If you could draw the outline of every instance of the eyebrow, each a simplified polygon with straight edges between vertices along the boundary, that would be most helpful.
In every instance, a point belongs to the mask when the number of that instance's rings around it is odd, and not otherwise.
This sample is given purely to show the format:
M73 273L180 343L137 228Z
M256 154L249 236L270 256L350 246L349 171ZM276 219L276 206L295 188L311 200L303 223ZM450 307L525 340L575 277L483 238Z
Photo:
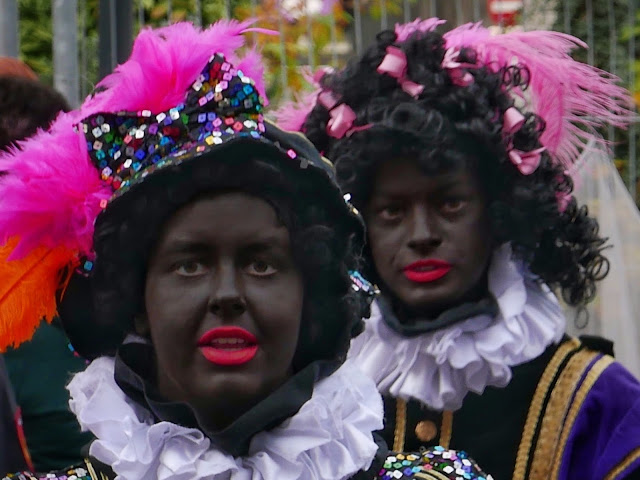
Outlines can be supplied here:
M290 244L288 232L286 236L282 236L274 234L272 235L266 235L254 240L247 243L243 248L252 250L257 251L265 251L270 250L276 248L281 248L286 247Z
M203 252L207 252L212 248L208 242L197 239L177 238L164 243L161 247L162 251L166 253L182 253ZM286 246L289 239L287 230L287 236L282 236L275 233L260 234L257 238L252 239L245 244L242 248L246 249L266 251L275 247L281 248ZM286 230L286 227L278 227L279 230L281 228Z
M174 254L181 253L205 252L210 250L210 246L205 242L197 240L193 240L175 239L160 245L159 251L160 249L164 254L168 253Z
M407 191L404 185L397 184L390 187L384 187L378 189L372 193L372 197L403 198L413 195L413 192ZM458 178L448 178L440 181L432 189L435 194L440 194L448 190L461 187L466 189L466 185L462 185L463 181Z

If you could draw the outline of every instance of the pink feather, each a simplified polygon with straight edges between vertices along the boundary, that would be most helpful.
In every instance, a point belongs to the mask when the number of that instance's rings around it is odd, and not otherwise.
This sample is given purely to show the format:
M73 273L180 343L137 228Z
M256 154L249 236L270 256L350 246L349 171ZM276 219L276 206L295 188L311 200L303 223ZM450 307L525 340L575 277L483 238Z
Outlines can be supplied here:
M85 254L91 252L94 222L101 209L100 202L112 196L112 190L100 180L98 173L90 162L83 133L74 132L75 115L61 114L49 132L40 131L31 139L20 144L21 151L16 149L0 157L0 171L8 172L0 178L0 241L3 245L12 237L17 236L20 240L11 258L21 258L40 245L52 248L62 246Z
M395 24L396 42L405 42L410 36L416 32L425 32L432 31L440 25L446 23L446 21L435 17L422 20L418 18L411 22L403 24Z
M290 131L300 132L308 116L316 105L317 97L321 90L318 89L312 92L306 92L298 95L294 101L287 102L276 110L271 112L271 114L280 128Z
M187 22L179 23L155 30L147 29L141 31L134 43L131 57L110 75L104 78L98 85L107 89L97 95L83 106L84 113L150 110L155 113L167 110L184 101L187 90L197 78L213 53L222 53L232 63L253 79L260 94L265 98L265 92L260 57L251 50L243 59L236 54L236 50L245 45L243 34L255 21L250 19L242 22L232 20L218 22L202 31Z
M628 91L618 85L619 79L613 75L595 67L573 60L569 52L578 47L588 47L581 40L563 33L547 31L513 32L493 36L479 24L466 24L444 34L447 48L473 47L476 51L481 64L493 65L496 70L506 65L523 64L528 68L530 75L529 92L513 92L530 102L526 109L534 112L546 121L546 129L541 138L541 142L550 152L557 161L566 166L572 164L586 144L591 140L604 143L594 132L594 128L610 124L619 127L627 126L633 115L631 108L633 103Z

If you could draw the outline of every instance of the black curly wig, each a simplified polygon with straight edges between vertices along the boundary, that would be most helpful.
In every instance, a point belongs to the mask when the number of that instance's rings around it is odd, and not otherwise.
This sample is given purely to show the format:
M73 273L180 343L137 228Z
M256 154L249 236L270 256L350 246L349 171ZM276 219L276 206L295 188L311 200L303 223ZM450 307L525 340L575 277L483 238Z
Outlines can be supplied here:
M378 164L388 159L415 158L424 174L434 174L467 167L475 173L488 197L488 207L495 244L510 242L515 252L544 283L561 290L563 299L570 305L581 306L594 298L596 291L596 283L608 274L609 263L602 253L607 240L600 236L597 221L588 215L587 206L578 206L572 196L573 182L563 169L545 150L538 168L531 175L524 175L509 161L506 146L510 144L523 152L540 148L540 136L546 127L543 119L533 113L524 113L526 121L523 127L507 139L502 130L504 111L515 105L510 88L527 89L529 73L525 66L512 66L498 70L484 66L467 70L473 75L473 82L463 88L454 84L448 71L441 68L445 52L443 36L435 32L418 32L399 44L393 31L384 31L377 35L377 42L340 72L327 74L321 80L322 87L329 90L356 113L355 126L371 124L370 128L339 139L332 138L325 133L330 113L323 105L316 105L304 122L303 133L336 164L338 179L344 191L351 193L354 205L362 210L367 205ZM396 78L375 71L385 57L387 46L401 47L407 58L407 77L425 88L416 99L401 90ZM460 62L475 64L476 56L474 49L465 48L460 51Z
M301 330L293 366L296 371L317 360L344 360L352 332L360 320L360 302L350 284L349 271L357 267L361 242L351 224L335 221L338 213L321 199L327 195L326 187L318 182L317 175L325 174L293 167L283 159L284 153L254 142L234 145L215 161L192 161L165 169L154 175L154 181L144 183L125 195L126 201L116 201L98 217L94 239L96 262L91 276L85 279L74 277L61 304L61 315L72 342L81 355L90 358L103 354L112 354L127 333L134 331L134 317L144 312L144 287L147 264L163 226L175 211L201 196L217 192L240 191L262 198L272 205L281 221L289 229L294 260L301 272L304 284L304 297ZM91 304L81 310L77 298L92 298ZM84 317L87 311L93 312L89 322Z

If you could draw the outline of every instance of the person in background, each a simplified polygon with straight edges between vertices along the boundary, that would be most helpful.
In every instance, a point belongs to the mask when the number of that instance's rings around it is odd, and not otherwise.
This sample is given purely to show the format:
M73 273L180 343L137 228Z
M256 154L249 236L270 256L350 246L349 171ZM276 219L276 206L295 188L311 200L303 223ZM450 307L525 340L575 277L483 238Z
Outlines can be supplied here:
M68 407L69 396L66 385L73 374L84 368L85 362L69 349L69 342L59 322L56 318L52 323L42 322L31 340L16 348L9 348L3 354L8 376L12 384L16 402L22 415L23 439L34 469L45 470L64 467L82 460L82 448L92 439L92 435L81 432L78 422ZM20 148L20 143L33 135L40 129L46 130L60 113L69 110L69 105L61 94L54 89L37 81L33 72L19 60L8 58L0 58L0 152L10 152Z
M0 456L0 471L14 471L23 469L28 467L33 468L28 456L26 445L21 427L22 422L19 408L16 404L12 387L7 374L4 359L0 355L0 452L3 452Z
M566 172L586 144L602 142L593 129L610 123L622 127L632 118L630 97L612 75L572 59L568 52L584 43L569 35L545 31L515 32L493 36L479 24L462 25L444 34L436 32L440 19L419 20L379 34L375 43L343 70L318 75L318 91L295 108L281 110L276 118L286 128L300 130L336 164L339 182L364 217L368 232L365 272L381 289L363 333L353 340L350 356L376 383L385 397L386 426L382 436L391 444L410 450L437 444L464 449L499 480L636 479L640 474L640 382L611 357L612 345L601 339L576 339L565 336L565 318L554 291L570 304L580 306L594 298L597 283L608 273L607 242L599 233L597 223L572 196L572 180Z
M0 56L0 75L24 78L32 80L38 80L38 77L34 71L26 64L20 60L12 57Z

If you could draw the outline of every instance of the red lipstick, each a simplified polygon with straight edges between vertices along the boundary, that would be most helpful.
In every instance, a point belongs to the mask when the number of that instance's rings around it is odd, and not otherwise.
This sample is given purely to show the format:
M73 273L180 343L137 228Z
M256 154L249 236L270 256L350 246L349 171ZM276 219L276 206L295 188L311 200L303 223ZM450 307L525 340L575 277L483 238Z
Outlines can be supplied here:
M426 283L435 281L445 276L450 270L452 266L446 261L434 259L428 259L424 260L420 260L405 267L403 270L405 276L408 280L419 283Z
M242 328L233 326L227 327L220 327L212 329L203 334L198 343L201 352L208 361L218 365L228 366L241 365L248 362L253 359L257 352L258 348L256 337L248 331Z

